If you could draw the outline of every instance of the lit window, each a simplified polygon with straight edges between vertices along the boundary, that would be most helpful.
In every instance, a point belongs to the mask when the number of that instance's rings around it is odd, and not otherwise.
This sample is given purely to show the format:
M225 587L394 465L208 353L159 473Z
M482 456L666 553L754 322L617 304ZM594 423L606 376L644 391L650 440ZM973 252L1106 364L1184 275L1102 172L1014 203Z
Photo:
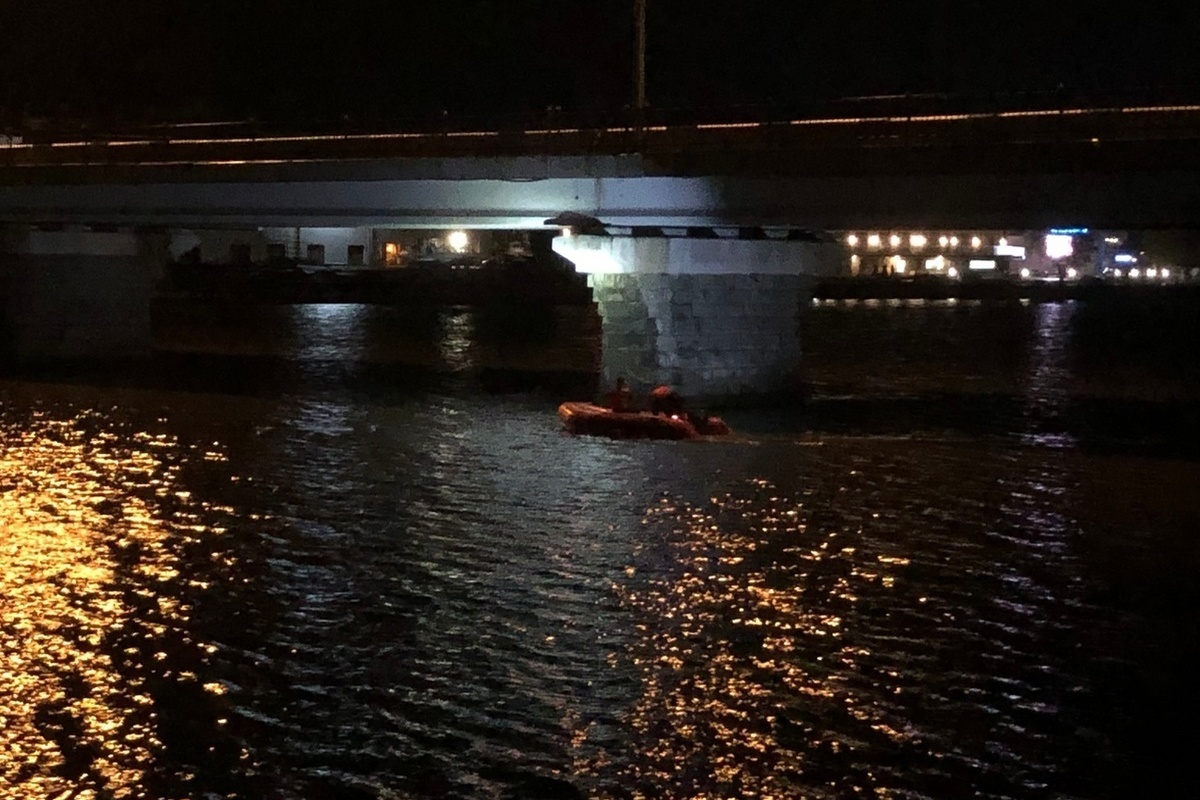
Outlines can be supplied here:
M859 240L857 236L851 233L846 240L848 245L852 248L857 247Z
M971 245L973 249L979 249L982 245L982 239L978 236L973 236L971 240Z
M901 242L901 236L894 234L890 236L889 241L890 245L894 248L899 246Z
M910 245L913 249L921 249L926 245L927 239L925 235L921 234L912 234L909 239Z
M868 247L874 249L878 249L881 245L881 237L877 234L870 234L867 241Z
M469 243L469 239L468 234L464 231L452 231L447 238L447 242L449 246L454 252L461 253L465 251Z

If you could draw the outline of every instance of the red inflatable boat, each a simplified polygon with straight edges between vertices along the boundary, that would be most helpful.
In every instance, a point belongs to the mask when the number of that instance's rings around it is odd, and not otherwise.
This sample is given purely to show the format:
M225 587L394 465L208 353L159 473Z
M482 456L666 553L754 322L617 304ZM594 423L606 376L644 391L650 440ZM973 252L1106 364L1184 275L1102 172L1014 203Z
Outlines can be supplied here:
M604 436L617 439L658 439L681 440L728 434L730 429L719 417L711 416L701 419L693 418L683 415L667 415L648 412L618 412L589 402L564 402L557 410L566 430L572 434Z

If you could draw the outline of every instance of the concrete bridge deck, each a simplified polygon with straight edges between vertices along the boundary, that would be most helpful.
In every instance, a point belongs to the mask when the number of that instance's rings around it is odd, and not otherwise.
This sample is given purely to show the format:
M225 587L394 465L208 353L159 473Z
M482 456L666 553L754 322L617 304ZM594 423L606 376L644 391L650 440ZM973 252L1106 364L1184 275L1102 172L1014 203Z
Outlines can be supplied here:
M615 225L755 225L827 228L894 226L1040 227L1079 223L1111 227L1193 226L1200 222L1200 105L838 118L668 126L294 136L67 141L0 146L0 222L141 225L385 225L419 227L544 227L545 220L567 211L593 216Z
M473 131L313 136L109 140L10 145L0 149L0 222L192 225L389 225L417 227L537 228L562 211L579 212L618 225L776 225L807 228L920 227L1043 227L1084 222L1095 227L1135 228L1200 225L1200 105L807 120L635 128L550 128L528 131Z

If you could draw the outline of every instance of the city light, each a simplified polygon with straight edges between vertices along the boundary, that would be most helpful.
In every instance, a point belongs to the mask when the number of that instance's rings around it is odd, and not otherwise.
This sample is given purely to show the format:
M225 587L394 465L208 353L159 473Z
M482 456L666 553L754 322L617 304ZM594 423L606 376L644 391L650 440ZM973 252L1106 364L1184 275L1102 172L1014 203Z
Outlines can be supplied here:
M1072 236L1067 234L1052 233L1045 236L1045 252L1048 257L1052 259L1066 258L1074 253Z
M1119 254L1114 257L1114 261L1118 263L1136 263L1138 259L1134 256L1129 254Z
M998 241L997 246L1003 248L1008 247L1008 241L1006 237L1001 237Z
M1157 269L1152 267L1147 269L1146 273L1148 278L1153 278L1157 277Z
M1170 277L1170 270L1167 268L1162 268L1159 275L1163 278L1167 278Z
M989 259L973 259L969 261L968 266L970 270L980 271L993 270L996 268L996 261Z
M901 242L901 236L894 234L889 237L889 242L892 247L898 247Z
M948 245L949 241L948 237L944 236L939 237L939 244L943 249Z
M912 234L909 239L910 246L914 249L921 249L927 244L927 237L922 234Z
M1020 271L1020 277L1023 279L1027 279L1030 277L1031 273L1029 268L1022 268Z
M925 269L928 271L940 271L944 269L945 265L945 260L943 256L939 255L939 256L925 260Z
M1118 269L1119 270L1114 270L1114 274L1113 272L1115 278L1119 279L1123 277L1123 273Z
M848 245L852 248L857 247L859 240L856 234L850 234L846 240Z
M952 249L957 247L959 243L959 240L957 236L951 236L949 240L949 244Z
M1140 277L1140 271L1136 268L1134 268L1129 271L1129 277L1135 279Z
M881 245L881 237L877 234L869 234L867 241L868 247L874 249L878 249Z
M1067 269L1066 275L1070 279L1075 279L1078 275L1077 270L1073 267Z
M947 273L949 277L954 278L958 276L958 269L952 266L948 269Z
M973 236L971 240L971 245L973 249L979 249L982 245L982 239L978 236Z
M461 253L465 251L469 243L469 235L464 231L459 230L448 233L447 241L448 245L454 252Z

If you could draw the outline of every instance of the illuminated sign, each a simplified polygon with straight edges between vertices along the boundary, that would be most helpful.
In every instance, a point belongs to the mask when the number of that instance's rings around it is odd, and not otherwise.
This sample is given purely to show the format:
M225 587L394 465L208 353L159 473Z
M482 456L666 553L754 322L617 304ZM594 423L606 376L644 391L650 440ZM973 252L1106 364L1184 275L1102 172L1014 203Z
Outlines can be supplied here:
M1072 236L1067 234L1052 233L1045 237L1045 251L1047 256L1052 259L1064 258L1073 254L1073 249Z
M968 266L970 270L994 270L996 267L996 262L993 260L981 260L973 259L969 261Z
M1114 260L1118 263L1136 263L1137 259L1135 256L1127 254L1119 254L1114 257Z
M1056 235L1071 236L1089 234L1089 228L1056 228L1049 231L1050 235Z
M1008 245L996 245L993 252L997 256L1003 256L1018 259L1024 259L1026 256L1026 248L1022 246Z

